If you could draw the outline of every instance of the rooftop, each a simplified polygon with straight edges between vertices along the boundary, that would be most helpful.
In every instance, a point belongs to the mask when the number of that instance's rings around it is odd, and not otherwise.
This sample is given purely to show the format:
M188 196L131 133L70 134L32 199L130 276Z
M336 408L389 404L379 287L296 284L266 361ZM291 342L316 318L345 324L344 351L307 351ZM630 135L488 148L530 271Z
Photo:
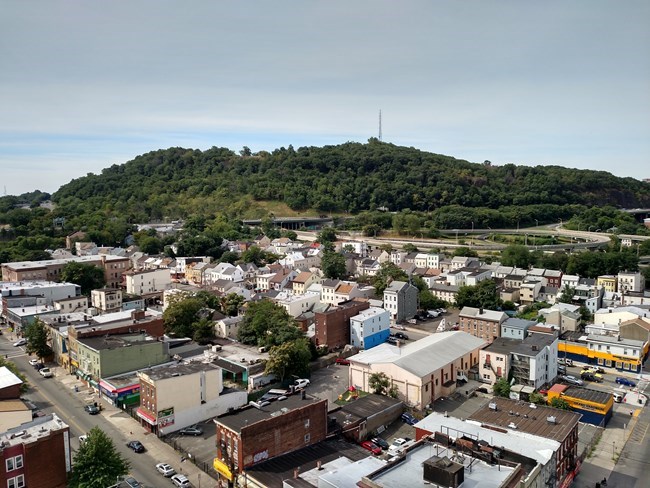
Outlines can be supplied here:
M515 347L521 343L521 340L517 339L503 338L497 338L489 345L483 350L486 352L492 352L498 354L509 354Z
M22 384L24 382L5 366L1 366L0 369L0 389L2 389L13 386Z
M96 337L87 337L77 338L78 342L88 347L97 351L102 350L109 350L126 347L149 344L159 344L161 343L150 338L148 340L144 334L132 334L130 335L119 335Z
M68 425L63 422L56 414L52 414L36 418L30 422L24 423L17 427L9 429L0 435L0 445L4 448L38 441L38 439L49 436L53 431L57 431L68 428Z
M528 336L512 349L512 353L530 356L537 356L545 347L550 346L557 340L557 335L543 334L540 333L536 334L532 334Z
M606 336L606 335L589 334L587 337L587 341L594 342L600 342L610 344L614 344L632 347L643 347L644 341L640 340L626 339L619 336L617 337Z
M465 317L478 318L482 320L495 321L502 321L508 318L504 312L470 307L465 306L459 313L459 317Z
M327 400L322 400L306 394L304 396L300 393L288 396L285 400L273 401L262 407L248 406L229 414L216 418L215 422L222 425L235 432L241 432L242 428L246 427L259 422L266 421L274 417L295 409L318 403L323 403L325 412L327 405Z
M386 396L374 394L369 394L341 407L342 411L351 413L362 418L368 418L386 409L402 404L402 401Z
M600 404L604 404L608 403L612 396L611 393L601 391L588 388L566 385L556 384L550 389L552 390L569 397L587 401Z
M486 341L460 331L448 331L430 335L421 339L402 346L395 346L385 343L350 357L350 361L366 364L392 363L420 377L424 376L456 360L460 357L485 345Z
M469 419L485 424L506 429L510 432L514 430L543 437L561 442L570 434L578 423L581 415L577 413L544 406L536 406L532 409L529 403L497 397L493 397L490 403L482 407L472 415ZM489 404L496 405L496 409L490 408ZM554 419L554 422L549 421L550 417ZM512 429L512 425L517 426Z
M163 380L173 377L191 375L206 371L222 371L218 367L210 363L193 362L195 363L183 363L175 364L154 368L148 368L140 371L141 374L147 376L150 380L155 381Z

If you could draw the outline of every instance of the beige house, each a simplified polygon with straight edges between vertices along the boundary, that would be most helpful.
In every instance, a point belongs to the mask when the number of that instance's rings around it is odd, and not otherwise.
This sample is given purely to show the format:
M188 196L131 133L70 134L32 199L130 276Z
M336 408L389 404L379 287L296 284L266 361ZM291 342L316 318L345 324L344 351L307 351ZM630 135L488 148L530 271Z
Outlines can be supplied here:
M479 369L479 373L480 381L493 385L498 379L503 377L508 378L508 374L511 366L511 351L522 341L514 339L499 338L480 352Z
M121 310L123 298L122 295L122 290L115 288L102 288L102 289L91 290L91 298L92 306L102 313L106 313L115 312Z
M320 283L320 278L316 275L310 272L302 272L294 278L292 288L293 294L298 295L304 294L310 286L314 283Z
M470 368L479 363L480 350L488 344L483 340L458 331L449 331L431 335L412 343L395 346L385 343L350 357L349 384L365 391L373 391L369 384L371 376L376 373L384 373L390 380L389 388L396 389L398 398L416 409L423 409L437 399L451 395L456 389L456 380L466 375Z
M464 307L459 314L459 330L463 331L477 337L485 340L489 343L501 336L501 325L508 317L504 312L494 311L480 308Z

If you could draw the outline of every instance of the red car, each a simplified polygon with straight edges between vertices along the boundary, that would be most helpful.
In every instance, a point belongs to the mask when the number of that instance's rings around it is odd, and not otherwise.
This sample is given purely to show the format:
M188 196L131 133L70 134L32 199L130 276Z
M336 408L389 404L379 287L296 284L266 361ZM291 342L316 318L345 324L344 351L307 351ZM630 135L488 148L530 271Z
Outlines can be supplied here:
M360 444L363 448L368 450L374 454L374 455L378 455L382 453L382 449L371 441L364 441Z
M345 365L349 365L350 363L351 362L347 359L339 357L340 358L336 358L335 362L336 364Z

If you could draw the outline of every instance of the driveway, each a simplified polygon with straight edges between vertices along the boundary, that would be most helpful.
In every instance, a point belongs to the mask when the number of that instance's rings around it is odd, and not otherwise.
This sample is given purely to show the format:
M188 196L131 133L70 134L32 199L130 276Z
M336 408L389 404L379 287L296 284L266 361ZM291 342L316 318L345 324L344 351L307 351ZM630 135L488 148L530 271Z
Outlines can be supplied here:
M334 364L324 368L314 371L310 379L311 383L306 389L307 393L319 398L328 400L328 411L336 407L335 402L340 394L346 391L349 385L349 366L345 365L338 365Z

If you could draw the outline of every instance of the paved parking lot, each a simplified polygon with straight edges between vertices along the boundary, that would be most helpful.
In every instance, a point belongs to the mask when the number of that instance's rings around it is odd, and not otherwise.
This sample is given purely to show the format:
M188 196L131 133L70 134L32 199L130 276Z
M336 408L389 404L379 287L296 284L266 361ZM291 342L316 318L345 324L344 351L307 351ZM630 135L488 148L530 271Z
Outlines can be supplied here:
M349 386L348 373L349 367L345 365L338 365L334 364L324 368L314 371L310 379L311 383L306 391L310 394L319 398L328 400L328 409L330 410L336 407L335 402L340 394L346 391Z

